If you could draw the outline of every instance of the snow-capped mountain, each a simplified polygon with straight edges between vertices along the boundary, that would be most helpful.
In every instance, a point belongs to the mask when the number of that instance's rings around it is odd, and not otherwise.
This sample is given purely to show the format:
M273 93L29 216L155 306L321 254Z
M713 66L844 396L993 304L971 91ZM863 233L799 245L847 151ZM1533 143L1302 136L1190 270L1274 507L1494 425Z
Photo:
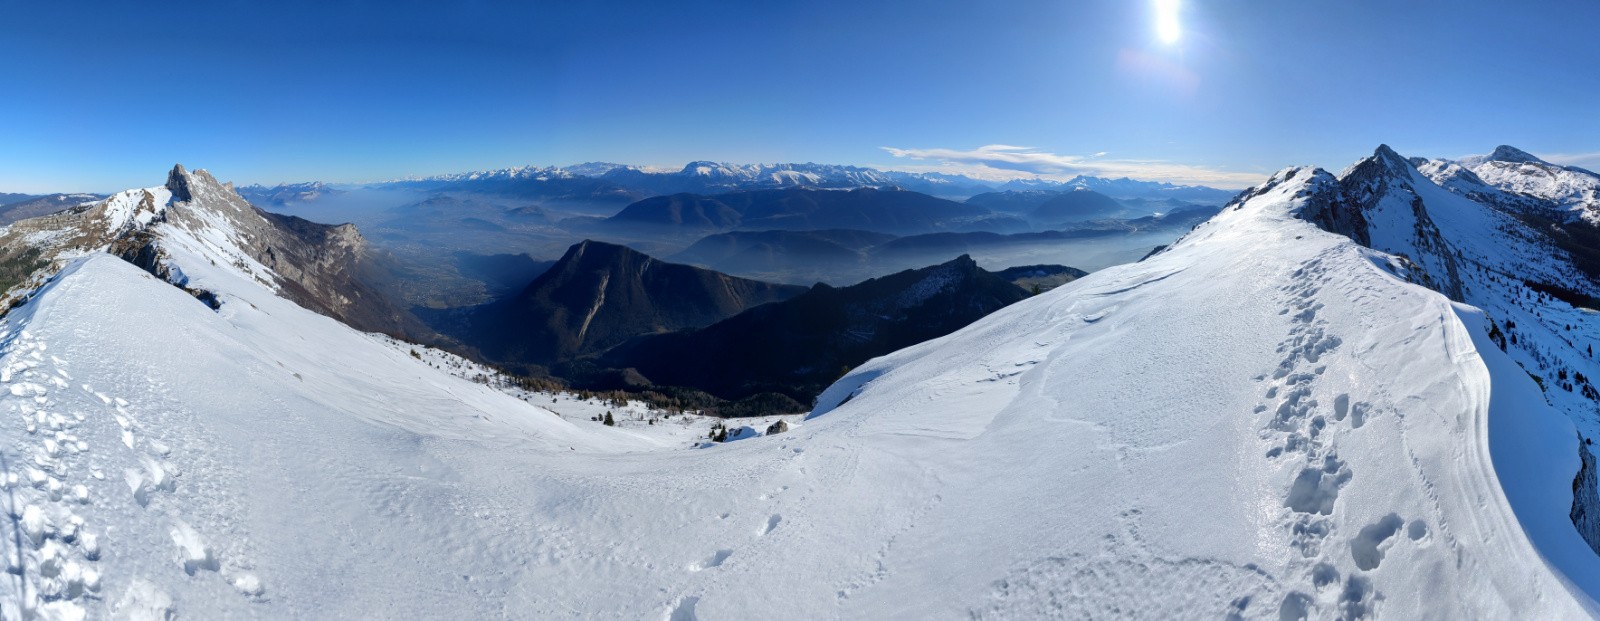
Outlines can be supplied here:
M1065 188L1081 188L1095 191L1118 198L1139 198L1159 200L1178 200L1210 205L1217 205L1228 202L1237 192L1196 185L1179 185L1163 182L1133 180L1126 177L1114 179L1088 176L1078 176L1064 183Z
M683 176L706 179L729 188L770 187L778 188L802 186L809 187L847 187L887 186L894 183L891 176L879 170L852 166L812 164L758 164L744 165L700 161L687 164L679 174Z
M1600 373L1600 365L1592 351L1600 336L1600 288L1594 268L1582 261L1581 248L1558 229L1531 223L1525 217L1532 204L1521 198L1496 197L1490 192L1462 183L1438 184L1388 147L1380 147L1375 154L1346 170L1337 184L1312 197L1319 206L1311 217L1333 230L1397 257L1395 271L1408 279L1482 310L1499 346L1545 389L1545 399L1569 416L1588 439L1600 435L1600 418L1596 414L1600 391L1588 379ZM1526 174L1543 177L1543 169L1529 169Z
M1440 170L1446 174L1461 174L1450 168L1452 164L1472 173L1478 181L1514 195L1536 198L1553 204L1557 209L1567 212L1569 218L1581 220L1592 225L1600 225L1600 175L1582 168L1552 164L1514 147L1502 145L1486 156L1467 157L1455 162L1447 160L1430 160L1422 167Z
M639 170L638 167L607 162L589 162L561 168L568 173L578 176L599 177L611 172L616 171Z
M300 183L281 184L269 187L257 184L238 188L238 193L253 204L283 206L291 203L312 201L325 196L341 194L345 191L321 182L304 182Z
M659 440L648 427L614 428L571 420L437 370L424 357L291 303L251 239L264 234L210 176L178 171L166 187L134 190L61 218L72 230L36 223L0 234L50 243L63 268L0 324L0 444L10 530L0 546L11 568L0 584L6 618L106 616L199 617L1042 618L1582 618L1600 615L1594 462L1581 438L1596 435L1591 344L1600 331L1584 301L1600 297L1564 243L1500 207L1440 185L1386 146L1337 175L1313 168L1286 168L1163 251L1015 303L955 333L863 363L822 393L809 417L786 432L694 449ZM149 236L168 282L96 250ZM211 293L216 309L171 284Z
M996 188L997 182L950 174L891 171L859 166L809 163L744 164L696 160L677 170L664 171L611 163L595 162L563 167L530 166L434 176L390 182L411 187L491 192L529 197L556 196L564 198L583 182L600 186L618 195L637 198L680 193L711 193L804 187L829 189L898 188L944 197L966 197ZM1163 193L1173 198L1183 198L1193 193L1222 192L1194 186L1176 186L1121 180L1112 183L1123 189L1138 187L1137 196L1150 197ZM1037 179L1040 187L1061 188L1063 183ZM1093 184L1095 178L1083 177L1074 181ZM1026 184L1021 179L1006 185Z
M705 193L794 188L853 189L860 188L899 188L941 196L964 196L981 191L989 184L979 180L951 175L889 171L857 166L807 163L771 164L738 164L699 161L689 163L675 173L648 173L632 169L627 176L611 173L606 178L625 185L636 186L649 193L668 194L684 192Z
M1119 199L1177 200L1209 205L1219 205L1231 199L1237 192L1196 185L1178 185L1164 182L1135 180L1130 178L1108 178L1080 175L1063 182L1040 178L1011 180L997 186L998 191L1034 192L1043 191L1064 192L1079 189L1090 190Z

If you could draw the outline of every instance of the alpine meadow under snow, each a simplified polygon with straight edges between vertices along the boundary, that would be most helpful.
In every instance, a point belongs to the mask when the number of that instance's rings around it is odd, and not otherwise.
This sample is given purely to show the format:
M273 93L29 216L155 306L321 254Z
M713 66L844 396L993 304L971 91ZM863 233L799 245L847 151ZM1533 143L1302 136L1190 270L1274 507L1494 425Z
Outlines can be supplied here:
M1527 219L1574 207L1482 170L1488 163L1407 160L1383 147L1341 174L1291 167L1245 193L1171 246L1139 262L1105 269L1006 307L957 332L862 364L824 391L809 414L763 433L773 417L729 434L739 442L704 442L710 421L686 415L658 422L639 404L609 406L467 379L490 371L434 350L354 329L324 314L359 303L295 289L296 277L337 283L329 258L361 245L348 231L309 264L260 245L294 223L262 217L203 171L174 170L167 186L126 192L44 223L25 221L0 232L27 238L58 264L0 323L6 575L0 578L1 618L817 618L1573 618L1600 615L1594 464L1582 439L1600 433L1587 378L1600 372L1582 337L1600 331L1580 265ZM602 408L634 413L618 427L594 421Z

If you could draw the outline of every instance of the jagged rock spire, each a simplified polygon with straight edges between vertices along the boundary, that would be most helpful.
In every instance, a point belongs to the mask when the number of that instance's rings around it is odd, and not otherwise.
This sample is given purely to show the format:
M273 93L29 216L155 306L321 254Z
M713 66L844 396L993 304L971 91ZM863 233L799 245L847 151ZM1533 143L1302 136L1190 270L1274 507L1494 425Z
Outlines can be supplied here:
M190 187L190 179L188 173L181 164L175 164L174 168L170 171L166 185L167 189L171 191L173 196L173 200L179 202L184 202L191 201L193 197Z

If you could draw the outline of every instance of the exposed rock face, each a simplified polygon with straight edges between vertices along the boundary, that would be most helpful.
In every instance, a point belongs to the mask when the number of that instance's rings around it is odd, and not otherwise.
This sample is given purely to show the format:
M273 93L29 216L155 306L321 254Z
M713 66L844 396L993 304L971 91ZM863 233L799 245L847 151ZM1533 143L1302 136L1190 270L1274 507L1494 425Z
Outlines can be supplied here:
M31 248L49 262L87 252L104 251L117 255L213 304L220 303L191 288L179 268L172 264L171 246L179 244L215 262L229 264L239 272L303 306L363 330L378 331L414 338L426 338L432 334L421 323L372 286L372 277L382 270L381 260L351 224L332 226L259 210L204 170L188 171L180 165L171 170L164 186L122 192L102 202L19 222L0 231L0 265Z
M1441 233L1419 188L1424 187L1441 190L1404 158L1386 145L1380 145L1371 156L1360 161L1335 178L1320 171L1287 170L1254 192L1248 192L1235 201L1240 202L1289 180L1298 174L1312 174L1326 177L1306 187L1307 203L1298 215L1329 231L1347 236L1363 245L1398 255L1408 261L1410 279L1459 301L1464 299L1457 253Z
M190 175L181 164L176 164L169 174L166 184L167 189L172 192L172 200L176 202L188 202L194 200L189 181ZM198 171L210 180L215 181L206 171Z
M1573 483L1574 498L1570 516L1579 533L1592 549L1600 554L1600 482L1597 478L1596 460L1585 441L1580 437L1578 449L1582 465Z
M168 225L192 232L223 231L249 261L240 261L245 270L255 272L253 263L265 268L265 273L254 275L278 289L282 295L303 306L342 321L358 329L418 337L428 333L414 317L374 289L367 278L377 270L377 258L352 224L328 225L260 210L203 170L187 173L178 165L169 176L167 188L174 198L165 215Z
M766 428L766 435L773 435L785 432L789 430L789 425L786 421L778 420Z
M1298 175L1312 175L1316 177L1305 188L1305 205L1298 214L1301 218L1312 222L1326 230L1344 235L1363 245L1371 245L1366 217L1358 206L1345 202L1337 180L1323 171L1308 171L1300 169L1292 169L1275 176L1272 180L1236 199L1236 204L1242 205L1245 201L1269 191L1282 183L1290 182Z

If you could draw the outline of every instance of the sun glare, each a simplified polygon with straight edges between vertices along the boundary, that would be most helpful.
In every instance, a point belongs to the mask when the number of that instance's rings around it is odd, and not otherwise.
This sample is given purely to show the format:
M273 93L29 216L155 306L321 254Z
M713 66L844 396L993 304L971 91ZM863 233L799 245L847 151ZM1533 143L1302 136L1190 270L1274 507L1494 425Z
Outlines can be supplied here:
M1175 43L1181 38L1181 27L1179 19L1180 0L1153 0L1154 6L1156 32L1159 39L1165 44L1170 45Z

